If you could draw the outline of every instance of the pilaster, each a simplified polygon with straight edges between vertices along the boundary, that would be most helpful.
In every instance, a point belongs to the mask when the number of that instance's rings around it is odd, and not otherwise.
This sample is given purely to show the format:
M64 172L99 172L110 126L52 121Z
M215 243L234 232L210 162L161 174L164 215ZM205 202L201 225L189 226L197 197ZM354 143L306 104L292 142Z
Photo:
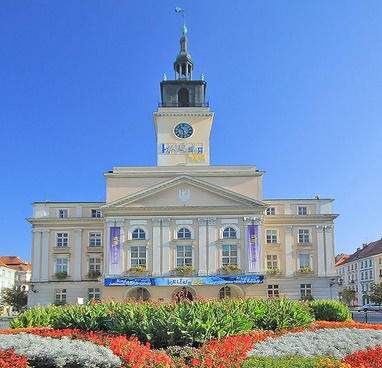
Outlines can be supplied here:
M216 248L217 250L216 243L215 235L216 233L216 218L208 218L208 275L215 275L216 273Z
M49 279L49 272L53 271L49 263L50 257L49 250L49 246L50 230L42 230L42 239L41 266L41 281L48 281Z
M293 236L292 234L293 226L289 225L285 226L285 276L288 277L293 277L294 268L293 265L294 265L293 258Z
M161 230L160 226L161 224L161 220L157 218L152 220L153 226L152 250L152 258L153 256L152 262L153 266L152 273L153 276L160 276L161 274L161 260L162 262L161 255Z
M81 278L82 252L82 229L75 229L74 232L75 232L74 253L74 261L72 266L73 268L73 273L71 272L73 276L73 280L76 281L80 281L82 277Z
M169 276L170 274L170 218L162 218L162 244L163 250L162 257L163 255L162 262L162 275L165 276Z
M207 274L207 219L205 218L198 218L199 228L199 237L198 242L199 240L198 251L198 270L199 276L206 276Z

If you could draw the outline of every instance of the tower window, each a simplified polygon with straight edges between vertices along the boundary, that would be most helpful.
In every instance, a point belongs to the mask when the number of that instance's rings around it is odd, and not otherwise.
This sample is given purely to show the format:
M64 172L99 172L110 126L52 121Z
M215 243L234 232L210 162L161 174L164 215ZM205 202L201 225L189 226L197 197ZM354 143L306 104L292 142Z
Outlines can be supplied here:
M184 88L181 88L178 92L178 103L179 107L185 107L189 106L189 93L188 89Z

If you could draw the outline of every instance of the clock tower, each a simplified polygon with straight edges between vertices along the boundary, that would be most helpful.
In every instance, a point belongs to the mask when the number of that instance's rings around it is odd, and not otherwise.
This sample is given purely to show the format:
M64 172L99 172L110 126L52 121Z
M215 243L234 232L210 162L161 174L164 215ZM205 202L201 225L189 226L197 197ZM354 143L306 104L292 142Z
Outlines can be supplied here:
M199 80L193 80L192 75L194 64L188 51L188 40L186 36L187 29L184 25L182 36L180 40L180 51L174 63L175 80L167 80L166 74L160 84L161 92L161 102L157 111L153 112L157 143L157 166L210 166L210 134L214 115L205 101L206 95L206 83L203 77Z

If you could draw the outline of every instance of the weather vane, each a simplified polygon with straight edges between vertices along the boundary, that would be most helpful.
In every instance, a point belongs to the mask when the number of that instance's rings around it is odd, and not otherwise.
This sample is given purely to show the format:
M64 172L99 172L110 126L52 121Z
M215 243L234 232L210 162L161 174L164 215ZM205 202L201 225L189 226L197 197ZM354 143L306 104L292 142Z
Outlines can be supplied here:
M182 30L183 36L185 36L187 32L187 28L185 22L185 16L184 14L185 10L179 7L176 7L175 10L175 12L180 13L182 15L183 19L183 26Z

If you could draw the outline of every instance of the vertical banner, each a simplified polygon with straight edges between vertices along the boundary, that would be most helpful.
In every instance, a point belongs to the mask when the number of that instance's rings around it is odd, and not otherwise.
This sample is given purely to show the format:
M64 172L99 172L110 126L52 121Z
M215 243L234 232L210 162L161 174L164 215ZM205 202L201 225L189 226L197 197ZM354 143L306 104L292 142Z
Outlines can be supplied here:
M248 258L249 262L248 269L249 272L259 272L260 270L260 250L258 236L258 225L248 225Z
M121 272L121 265L120 244L120 227L111 227L110 230L110 249L109 256L110 254L109 263L109 273L113 274L117 274Z

